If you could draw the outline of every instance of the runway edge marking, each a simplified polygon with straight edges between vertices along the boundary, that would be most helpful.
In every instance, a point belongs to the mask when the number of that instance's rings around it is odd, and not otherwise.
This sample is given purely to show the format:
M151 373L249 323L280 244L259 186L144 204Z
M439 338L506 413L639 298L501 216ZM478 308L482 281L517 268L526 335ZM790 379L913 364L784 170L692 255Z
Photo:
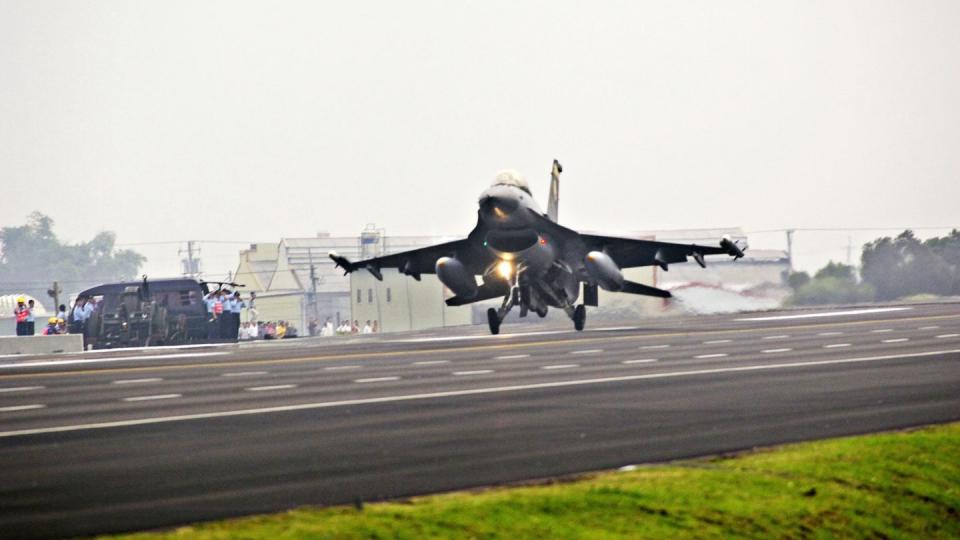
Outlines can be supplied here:
M172 416L114 421L108 422L38 428L0 432L0 438L125 427L227 417L256 415L306 410L455 397L524 391L541 389L591 385L608 383L729 373L849 364L947 355L960 353L960 349L916 353L814 361L704 369L675 372L658 373L550 382L472 389L345 400L258 408Z

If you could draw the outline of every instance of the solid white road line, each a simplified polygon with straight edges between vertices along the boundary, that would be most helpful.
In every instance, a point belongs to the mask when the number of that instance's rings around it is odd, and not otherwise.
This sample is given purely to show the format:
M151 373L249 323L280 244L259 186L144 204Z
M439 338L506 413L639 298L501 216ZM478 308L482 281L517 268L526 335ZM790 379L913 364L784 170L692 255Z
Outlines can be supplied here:
M139 384L157 382L163 381L163 378L143 378L141 379L126 379L116 380L112 381L112 384Z
M579 364L558 364L556 365L549 365L541 366L540 370L541 369L545 370L566 369L579 367Z
M45 408L45 405L41 404L31 404L29 405L10 406L4 407L0 407L0 412L13 412Z
M732 340L728 339L718 339L720 340L716 340L704 341L703 344L711 345L714 344L723 344L732 342Z
M453 375L458 376L464 376L479 375L493 373L495 370L473 370L471 371L461 371L453 372Z
M635 359L633 360L628 360L622 361L622 364L628 364L626 365L635 364L653 363L659 361L656 359Z
M229 372L221 374L224 377L242 377L255 376L266 375L269 373L266 371L246 371L244 372Z
M888 333L893 332L893 329L888 329L879 329L871 330L871 333Z
M603 352L603 349L590 349L586 350L582 350L570 351L569 354L573 354L577 355L582 354L595 354Z
M388 377L364 378L354 380L355 383L369 383L380 382L395 381L400 379L400 377L394 376L386 376Z
M648 350L669 348L671 346L668 344L662 344L658 345L653 345L641 346L640 349Z
M92 359L62 360L39 361L9 364L0 364L0 369L11 369L29 367L59 366L132 361L184 358L192 358L216 356L229 354L226 352L200 352L198 353L185 353L154 355L113 357Z
M884 343L894 343L905 342L909 341L909 338L898 338L894 339L887 339L881 341Z
M497 360L506 360L519 359L526 358L530 356L529 354L513 354L515 355L510 355L498 356L493 359Z
M434 365L447 364L450 362L447 360L432 360L428 361L417 361L412 363L412 365L422 366L429 365Z
M284 384L280 385L275 385L252 387L247 388L244 390L253 392L268 391L297 388L297 385L293 384Z
M25 391L29 391L40 390L46 388L43 386L24 386L22 387L0 387L0 393L18 392Z
M844 335L844 332L836 331L831 331L829 332L825 332L819 333L816 335L823 337Z
M863 309L829 312L806 314L777 316L761 317L741 318L733 319L736 321L761 321L784 320L812 318L830 317L879 313L908 310L913 309L910 307L892 307L888 308L879 308Z
M762 352L767 354L776 353L789 352L793 350L792 348L778 348L776 349L771 349L763 350Z
M0 439L20 436L133 426L228 417L267 414L285 412L375 404L524 391L551 388L558 388L668 378L691 377L714 374L811 368L815 367L931 357L949 354L960 354L960 349L947 349L938 351L814 361L803 361L733 367L733 366L682 371L626 375L600 378L545 382L518 385L456 390L321 402L181 415L70 425L44 427L0 432Z
M134 402L154 400L173 399L182 397L182 394L161 394L163 395L140 396L123 398L122 401L129 402Z
M943 335L939 335L935 336L936 338L941 339L948 338L952 338L960 336L960 334L941 334Z
M714 353L712 354L708 354L698 355L693 358L700 359L704 359L717 358L729 356L725 353Z
M826 345L822 348L842 348L851 346L851 344L849 343L835 343L837 344L832 344Z
M363 367L359 365L343 365L341 366L331 366L323 368L324 371L336 371L349 370L360 369Z

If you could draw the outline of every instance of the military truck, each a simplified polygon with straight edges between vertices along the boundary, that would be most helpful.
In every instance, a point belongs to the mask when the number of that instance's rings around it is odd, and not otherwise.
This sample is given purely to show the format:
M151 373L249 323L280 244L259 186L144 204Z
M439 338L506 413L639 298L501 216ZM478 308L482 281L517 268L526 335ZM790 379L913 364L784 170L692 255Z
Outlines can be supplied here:
M202 343L208 342L208 319L204 299L208 293L224 286L241 287L238 283L208 282L185 278L148 280L145 275L142 281L111 283L100 285L81 292L77 298L87 297L96 300L95 308L84 329L85 343L97 349Z

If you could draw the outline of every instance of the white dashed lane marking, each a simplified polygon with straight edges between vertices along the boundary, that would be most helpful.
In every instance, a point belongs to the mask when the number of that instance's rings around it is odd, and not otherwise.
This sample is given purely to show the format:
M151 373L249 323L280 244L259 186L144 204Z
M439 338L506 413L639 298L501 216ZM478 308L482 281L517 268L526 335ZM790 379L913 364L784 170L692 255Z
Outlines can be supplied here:
M641 346L640 349L648 350L669 348L671 346L668 344L663 344L659 345L653 345Z
M704 341L703 344L711 345L714 344L723 344L732 342L732 340L728 339L718 339L720 340L716 340Z
M139 396L123 398L122 401L129 402L134 402L154 400L173 399L182 397L182 394L165 394L161 395Z
M582 350L570 351L569 355L570 354L574 354L576 355L581 354L595 354L603 352L603 349L589 349L587 350Z
M0 412L15 412L20 411L40 409L46 406L42 404L31 404L29 405L10 406L4 407L0 407Z
M763 350L762 352L767 354L789 352L793 350L792 348L779 348L775 349L771 349Z
M44 386L23 386L21 387L0 387L0 393L19 392L31 391L44 389Z
M830 332L826 332L818 333L817 335L822 337L843 335L845 333L843 332L836 331L832 331Z
M458 376L464 376L479 375L493 373L495 370L473 370L471 371L461 371L453 372L453 375Z
M434 365L447 364L450 362L447 360L432 360L428 361L417 361L412 363L412 365L423 366L430 365Z
M876 330L872 330L871 333L888 333L893 332L893 329L874 329Z
M768 340L781 339L785 339L790 337L790 335L773 335L769 336L766 336L761 339Z
M498 356L493 359L497 360L504 360L519 359L526 358L530 356L529 354L513 354L515 355L510 355Z
M894 339L887 339L881 341L884 343L896 343L909 341L909 338L896 338Z
M577 364L558 364L556 365L550 365L542 366L541 369L547 370L564 369L575 368L580 366Z
M386 377L364 378L354 380L355 383L369 383L382 382L395 381L400 379L400 377L394 376L390 376Z
M849 343L836 343L838 344L833 344L825 345L824 348L842 348L851 346L851 344Z
M943 335L938 335L935 337L939 339L948 338L952 338L960 336L960 334L941 334Z
M298 386L294 384L283 384L281 385L274 385L266 386L250 387L245 389L245 390L253 392L278 390L295 388Z
M708 354L698 355L693 358L700 359L704 359L717 358L729 356L727 354L723 353L715 353L711 354Z
M112 384L142 384L156 382L160 382L164 380L161 378L143 378L139 379L126 379L116 380L112 381Z
M339 371L348 370L361 369L361 366L357 365L343 365L341 366L331 366L323 368L325 372L326 371Z
M659 361L656 359L636 359L632 360L626 360L621 363L625 364L636 364L653 363Z
M941 328L938 326L922 326L924 327L919 327L918 330L924 331L931 330L935 330Z
M257 376L266 375L269 373L266 371L246 371L244 372L230 372L221 374L224 377L242 377Z

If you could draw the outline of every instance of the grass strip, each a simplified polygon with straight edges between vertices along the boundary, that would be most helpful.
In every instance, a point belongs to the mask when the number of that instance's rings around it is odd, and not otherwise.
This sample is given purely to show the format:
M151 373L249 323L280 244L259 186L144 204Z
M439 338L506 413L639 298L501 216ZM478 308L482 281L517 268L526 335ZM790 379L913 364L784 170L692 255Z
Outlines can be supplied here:
M303 508L277 514L199 524L168 531L119 536L132 539L309 539L389 538L410 539L437 538L663 538L960 538L960 423L908 431L802 443L731 456L680 461L664 465L638 467L635 471L590 474L573 481L558 481L535 486L495 488L414 498L406 501L369 504L358 510L352 507Z

